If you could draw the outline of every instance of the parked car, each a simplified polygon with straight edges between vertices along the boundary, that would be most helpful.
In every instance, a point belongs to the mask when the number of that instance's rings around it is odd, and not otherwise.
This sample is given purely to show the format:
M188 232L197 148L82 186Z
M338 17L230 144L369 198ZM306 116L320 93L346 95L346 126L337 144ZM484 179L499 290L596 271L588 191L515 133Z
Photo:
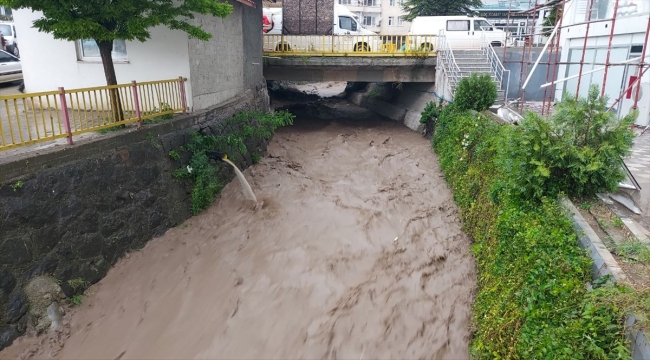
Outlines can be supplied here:
M0 83L4 83L17 82L23 80L23 76L21 63L19 58L5 51L0 51Z
M17 37L15 27L12 22L0 22L0 32L4 38L6 42L5 47L6 45L6 51L18 57L20 56L17 41Z

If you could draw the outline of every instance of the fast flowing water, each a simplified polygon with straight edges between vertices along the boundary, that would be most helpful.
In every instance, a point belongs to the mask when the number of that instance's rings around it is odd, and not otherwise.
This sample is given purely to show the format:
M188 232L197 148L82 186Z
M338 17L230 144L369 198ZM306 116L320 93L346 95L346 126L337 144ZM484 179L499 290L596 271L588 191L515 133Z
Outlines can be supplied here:
M15 358L21 351L25 358L96 359L334 358L357 359L398 358L466 359L475 273L467 236L462 233L455 206L428 141L400 125L381 123L364 125L297 121L296 125L279 130L269 146L266 158L245 172L263 205L255 211L247 205L236 181L224 187L221 198L207 211L150 242L142 251L123 258L98 285L92 287L81 306L66 316L66 331L53 338L37 340L28 346L25 338L1 354L3 358Z

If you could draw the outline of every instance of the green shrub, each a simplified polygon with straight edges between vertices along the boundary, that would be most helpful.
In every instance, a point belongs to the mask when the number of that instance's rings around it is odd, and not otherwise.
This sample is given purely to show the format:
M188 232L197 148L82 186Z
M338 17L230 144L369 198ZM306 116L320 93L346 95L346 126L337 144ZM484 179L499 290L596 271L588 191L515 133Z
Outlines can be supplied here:
M620 157L629 154L633 142L634 134L630 128L634 121L633 115L618 120L614 113L607 111L607 99L599 96L599 88L595 85L590 88L588 98L576 101L573 96L567 96L557 105L555 114L545 119L531 112L527 113L520 127L511 127L510 142L511 146L506 148L503 157L509 175L512 179L515 191L524 197L538 199L545 196L555 197L562 192L572 197L580 197L593 195L599 192L610 192L616 189L619 182L625 178Z
M473 358L480 359L508 358L513 359L598 359L629 358L629 352L623 332L623 318L627 310L615 301L603 300L603 295L615 300L618 289L588 291L586 285L591 278L591 260L579 247L572 225L554 197L542 196L537 203L530 203L512 193L511 165L501 157L508 154L510 146L529 146L512 142L513 126L499 125L486 116L459 110L456 103L443 109L437 121L432 142L444 173L461 213L464 229L474 240L472 251L475 257L478 272L476 297L473 305L474 327L475 331L470 350Z
M187 179L193 183L192 196L192 213L197 214L209 207L224 185L219 180L219 171L230 171L219 167L207 157L205 152L209 150L216 150L227 153L233 162L236 156L244 157L245 154L250 153L252 157L259 156L259 149L248 149L245 143L253 141L266 140L271 138L278 127L292 125L294 116L288 112L281 111L271 114L254 111L244 111L234 115L231 119L226 120L220 125L219 132L225 135L220 136L210 135L203 135L197 132L192 133L190 142L184 146L169 153L171 158L178 161L183 158L180 154L189 153L189 162L181 163L181 167L175 170L172 175L176 178Z
M443 102L441 99L437 106L433 101L428 103L421 114L420 123L426 126L424 131L425 135L432 134L435 123L441 112L443 107Z
M459 109L466 110L474 110L480 112L485 110L494 104L498 96L496 83L492 79L490 75L479 75L475 73L468 77L463 78L458 84L454 98L454 103Z

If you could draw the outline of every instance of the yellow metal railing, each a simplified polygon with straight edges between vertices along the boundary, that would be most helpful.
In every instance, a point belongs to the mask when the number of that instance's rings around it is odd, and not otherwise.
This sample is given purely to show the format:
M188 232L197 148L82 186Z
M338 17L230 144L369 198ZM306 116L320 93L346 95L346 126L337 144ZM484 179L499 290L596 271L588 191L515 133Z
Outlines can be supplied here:
M177 79L126 84L67 90L60 87L57 91L0 96L0 150L63 138L68 138L68 144L72 144L72 135L109 128L137 122L139 126L146 120L187 110L184 78Z
M264 34L263 39L263 45L264 53L269 56L357 56L361 57L368 56L435 56L437 48L437 35L415 35L411 36L405 35L324 35L272 35Z

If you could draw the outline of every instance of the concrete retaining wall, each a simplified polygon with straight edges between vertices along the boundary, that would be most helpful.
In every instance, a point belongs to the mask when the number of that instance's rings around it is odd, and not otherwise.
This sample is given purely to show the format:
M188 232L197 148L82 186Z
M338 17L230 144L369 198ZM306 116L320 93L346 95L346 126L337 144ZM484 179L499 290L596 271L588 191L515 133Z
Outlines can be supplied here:
M28 321L26 296L22 288L29 278L44 274L51 274L59 281L66 295L70 296L73 292L67 280L81 278L91 284L100 280L117 260L128 251L141 248L153 237L158 236L190 217L190 184L172 178L171 174L180 164L169 157L169 151L188 143L190 130L212 133L223 131L217 125L241 109L269 110L269 101L265 83L261 82L242 94L218 106L162 124L147 126L143 130L103 137L95 141L0 165L0 350L26 330ZM218 175L223 183L229 182L234 176L229 168ZM244 168L252 164L250 158L234 160ZM265 148L266 143L246 144L251 148Z
M432 101L438 103L439 99L435 94L437 94L434 83L403 83L399 84L393 83L371 83L364 89L358 92L354 92L349 96L349 100L356 104L367 108L378 114L393 120L404 123L408 127L413 130L422 133L423 127L420 121L421 114L427 104Z

